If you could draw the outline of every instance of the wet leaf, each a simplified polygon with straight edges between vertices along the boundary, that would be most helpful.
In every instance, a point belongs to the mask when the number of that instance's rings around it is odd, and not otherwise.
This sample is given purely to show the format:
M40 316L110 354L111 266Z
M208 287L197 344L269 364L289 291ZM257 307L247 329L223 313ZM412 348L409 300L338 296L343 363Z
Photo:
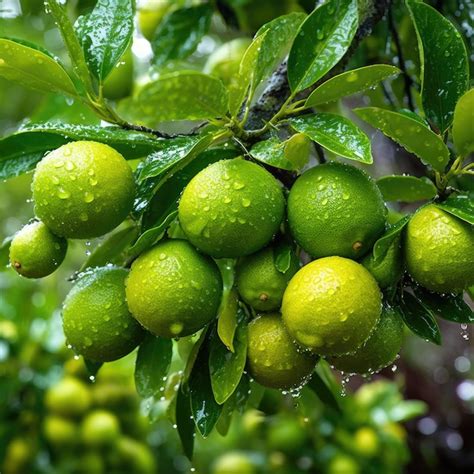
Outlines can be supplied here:
M374 107L355 109L355 113L365 121L405 148L409 152L415 154L426 165L430 165L437 171L443 172L449 160L449 151L441 137L433 132L427 127L420 122L411 118L404 114Z
M455 107L452 132L454 144L458 153L462 156L466 156L470 153L474 151L474 89L471 89L460 98Z
M395 66L380 64L382 65L371 65L348 71L331 78L315 89L308 98L305 103L305 107L311 107L333 101L338 100L343 97L348 96L366 90L375 86L382 81L400 73L400 70Z
M288 60L288 77L290 86L293 93L301 91L312 85L322 77L334 66L338 63L349 47L355 34L358 24L358 9L356 0L329 0L314 10L301 25L290 52Z
M251 148L250 155L257 160L274 167L287 170L294 170L294 165L285 157L285 142L282 142L278 137L272 137L268 139L258 142Z
M386 201L416 202L416 201L432 199L437 195L437 189L433 182L426 177L420 178L412 176L385 176L378 179L377 184L383 196Z
M233 288L235 277L235 259L218 259L216 262L220 271L223 283L223 289L221 301L218 313L218 324L217 331L220 339L223 343L230 351L234 352L233 340L237 324L238 296Z
M185 455L192 461L194 446L195 425L192 418L191 403L189 393L183 385L181 384L178 390L176 400L176 409L175 414L177 429Z
M436 206L445 211L467 222L472 225L474 225L474 201L470 195L464 194L460 194L452 193L445 201L436 203Z
M187 384L188 382L196 361L201 348L206 339L209 326L206 326L200 334L198 340L194 344L190 352L188 357L183 375L183 384Z
M275 266L279 272L285 274L289 270L293 256L293 249L291 244L285 239L281 239L274 247L273 255L274 261Z
M307 384L307 387L311 389L324 404L339 413L342 413L338 397L333 391L330 386L327 382L322 374L315 370Z
M399 238L405 227L408 223L412 215L406 215L396 223L388 227L386 231L375 243L373 249L374 264L379 264L383 260L387 253L392 243L398 238Z
M314 115L307 115L300 117L291 119L288 121L293 129L304 134L309 138L335 154L349 159L369 164L373 162L370 140L365 133L361 130L352 122L344 117L338 115L327 113L319 113Z

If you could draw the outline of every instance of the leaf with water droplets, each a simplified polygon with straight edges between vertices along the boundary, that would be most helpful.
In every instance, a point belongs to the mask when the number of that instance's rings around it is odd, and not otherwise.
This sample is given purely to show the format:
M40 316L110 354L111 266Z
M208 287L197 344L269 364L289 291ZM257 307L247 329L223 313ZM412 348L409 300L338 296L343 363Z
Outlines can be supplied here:
M358 23L358 9L356 0L329 0L314 10L301 25L290 52L288 60L288 79L293 94L301 91L312 85L327 73L332 67L336 65L346 52L350 45L357 29Z
M378 265L382 261L386 255L390 247L395 240L400 237L402 232L409 221L412 215L406 215L396 223L388 227L385 233L374 243L373 251L374 263Z
M281 141L278 137L272 137L270 138L256 143L250 150L250 155L257 160L266 164L280 169L293 170L294 166L285 156L285 142Z
M337 100L344 97L366 90L375 86L382 81L401 72L396 66L383 65L371 65L348 71L333 77L328 80L315 89L304 103L307 108Z
M474 225L474 200L469 194L464 194L452 193L446 200L442 202L437 202L436 206L445 211L467 222L472 225Z
M189 393L186 388L181 384L179 387L177 392L175 414L177 429L183 448L185 454L189 460L192 460L194 447L195 425L193 421L192 416L190 397Z
M292 258L294 257L294 253L293 248L291 244L288 240L284 239L280 239L274 246L273 255L273 259L275 267L279 272L285 274L289 269L291 265Z
M235 277L235 259L218 259L216 262L220 271L223 283L223 289L222 296L218 313L218 321L217 332L219 337L222 342L230 351L234 352L233 342L235 331L237 327L238 295L233 288Z
M421 2L411 1L407 3L413 20L417 34L421 66L421 82L422 86L421 95L425 115L443 132L451 125L457 100L468 90L469 78L469 66L466 48L462 36L453 24L433 7Z
M386 201L416 202L422 200L426 200L434 198L437 194L437 189L431 180L425 177L419 178L412 176L393 176L385 176L378 179L377 184L383 196Z
M423 164L430 165L439 172L443 172L449 160L449 151L440 136L433 132L421 122L406 115L406 113L400 113L375 107L368 107L353 110L357 115L372 126L376 128L422 160Z
M339 401L339 396L335 393L331 387L327 382L323 374L316 369L307 384L307 387L312 390L325 405L331 408L338 413L342 413Z
M373 162L370 140L365 133L356 126L353 122L346 118L338 115L327 113L320 113L312 115L307 115L291 119L288 121L293 129L304 134L309 138L335 154L349 159L369 164Z
M141 343L138 350L135 369L135 383L137 391L141 397L146 398L156 395L164 385L164 379L167 375L170 366L172 355L172 340L149 335Z
M456 150L461 156L465 156L474 151L474 89L471 89L460 98L456 105L454 115L452 131L453 139Z

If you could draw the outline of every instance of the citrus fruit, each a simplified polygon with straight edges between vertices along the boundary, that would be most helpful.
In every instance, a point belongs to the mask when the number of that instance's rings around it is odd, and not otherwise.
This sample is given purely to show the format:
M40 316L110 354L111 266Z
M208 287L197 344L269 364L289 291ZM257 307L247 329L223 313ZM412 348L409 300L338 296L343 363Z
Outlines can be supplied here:
M91 403L91 396L88 388L84 383L77 379L72 377L66 377L47 390L45 397L45 402L46 406L52 413L63 416L69 417L82 416L89 408Z
M249 456L243 452L235 451L231 451L221 455L221 456L217 458L212 467L212 474L256 474L257 470L255 465Z
M474 283L474 227L431 204L419 209L408 223L405 242L405 258L408 271L414 280L425 288L439 293L454 292L460 292Z
M128 472L144 474L154 474L157 472L155 459L152 453L146 444L137 441L129 437L122 436L118 441L116 449L116 458L121 464L117 466L121 472Z
M189 335L198 331L217 315L222 291L222 282L219 270L212 260L198 253L186 240L169 240L158 244L137 258L132 265L126 286L127 301L132 314L143 326L155 335L169 338Z
M400 315L392 309L388 308L384 308L380 319L374 330L366 341L353 353L330 359L331 364L337 369L347 373L352 373L367 374L377 372L391 364L395 359L401 348L403 340L403 333L404 325Z
M133 55L130 46L122 56L117 64L113 69L106 79L103 86L103 93L106 98L113 100L121 99L130 95L132 91L133 83L133 74L134 66Z
M358 474L361 472L358 464L356 460L352 457L341 453L333 457L328 465L327 474Z
M118 440L120 433L120 427L119 422L115 415L105 410L96 410L89 413L82 422L81 427L81 439L87 446L94 447L111 445Z
M281 186L273 176L260 166L240 158L224 160L212 164L200 172L189 182L182 195L179 206L179 219L183 230L191 243L204 252L216 258L227 257L237 257L250 254L260 249L267 244L278 230L284 214L284 199Z
M386 208L380 191L373 180L364 172L352 166L335 162L331 162L310 169L297 179L290 191L288 199L288 220L291 232L298 244L313 257L339 256L356 259L367 253L377 239L384 232L386 221Z
M279 313L270 313L258 317L251 322L248 327L248 344L247 365L252 376L258 383L266 387L273 388L288 389L300 385L314 370L317 360L314 356L299 349L293 342L284 325Z
M3 461L0 466L5 474L21 474L30 471L29 467L35 455L30 442L26 438L15 437L10 442L6 448L3 458Z
M290 265L286 273L282 273L275 267L274 260L274 249L270 246L256 253L242 258L238 265L236 275L236 282L239 293L244 301L255 309L261 311L270 311L279 309L282 301L283 294L290 279L299 270L299 263L295 254L291 251L290 261Z
M46 226L43 222L38 221L26 225L20 231L15 234L10 246L10 261L11 265L19 274L28 278L41 278L49 275L55 271L64 260L67 250L68 245L66 240L53 234Z
M95 268L87 272L80 278L65 299L62 314L64 331L67 341L77 353L92 361L105 362L118 359L130 353L141 341L145 332L129 312L125 298L125 280L129 272L123 268L113 267Z
M74 471L75 474L87 473L88 474L104 474L107 472L101 454L94 450L90 450L89 452L82 453L78 459L77 470Z
M300 344L318 354L325 355L343 354L355 351L365 342L378 322L381 312L381 293L374 278L363 266L349 259L335 256L323 258L310 263L297 272L288 285L283 297L282 310L283 320L291 336Z
M110 231L124 220L132 208L135 192L134 178L131 169L121 154L107 145L89 141L79 141L66 144L44 157L37 166L34 174L32 187L36 215L56 234L63 237L83 239L97 237Z
M279 451L291 455L298 455L303 449L307 439L307 434L301 422L296 417L285 415L287 416L279 416L274 418L268 429L266 444L271 450Z
M354 434L354 445L357 452L363 456L371 457L376 455L378 451L379 447L379 441L375 429L365 426L358 429Z
M70 420L56 415L49 415L45 417L43 424L43 430L46 440L55 447L60 448L73 446L77 441L78 430L76 424Z

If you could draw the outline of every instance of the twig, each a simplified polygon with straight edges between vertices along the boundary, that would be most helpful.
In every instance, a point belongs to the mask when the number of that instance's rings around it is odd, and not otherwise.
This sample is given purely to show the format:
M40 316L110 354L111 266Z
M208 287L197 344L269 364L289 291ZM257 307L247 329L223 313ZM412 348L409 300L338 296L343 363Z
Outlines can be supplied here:
M135 131L147 133L154 135L158 138L167 139L176 138L186 136L193 136L198 134L198 130L194 129L187 133L171 134L165 133L145 126L132 124L127 122L122 122L118 124L125 129Z

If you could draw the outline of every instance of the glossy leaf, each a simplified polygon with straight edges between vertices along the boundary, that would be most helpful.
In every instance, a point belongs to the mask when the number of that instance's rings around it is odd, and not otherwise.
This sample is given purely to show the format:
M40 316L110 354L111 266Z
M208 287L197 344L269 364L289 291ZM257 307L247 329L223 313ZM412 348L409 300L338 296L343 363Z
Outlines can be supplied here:
M307 384L308 388L310 388L324 404L339 413L342 412L338 398L334 393L321 374L316 370L315 370Z
M0 271L2 271L6 269L9 264L9 253L11 242L12 241L14 236L9 236L4 239L0 245Z
M274 247L273 254L273 258L274 264L277 270L281 273L285 274L289 270L291 263L293 255L293 249L291 244L285 239L281 239Z
M467 222L472 225L474 225L474 201L470 195L464 194L458 194L452 193L446 200L442 202L436 203L437 207Z
M289 120L291 127L297 131L304 134L309 138L335 154L349 159L369 164L373 162L370 140L365 133L361 130L352 122L344 117L338 115L327 113L321 113L313 115L307 115Z
M449 151L441 137L433 132L421 123L404 114L374 107L355 109L356 114L372 126L380 130L386 135L402 146L408 151L416 155L425 165L430 165L437 171L443 172L449 160Z
M387 253L391 245L395 240L395 239L399 238L405 227L408 223L411 217L410 215L405 216L396 223L389 227L386 231L375 243L373 249L374 264L379 264L383 260Z
M279 138L275 137L270 138L256 143L250 150L250 155L257 160L268 165L281 169L288 170L294 170L295 168L293 164L285 157L285 147L286 143L281 141Z
M367 66L345 72L331 78L322 84L313 91L305 102L305 107L311 107L333 101L366 90L375 86L382 81L400 73L399 68L389 65L380 64Z
M202 346L207 338L207 334L210 326L206 326L201 332L197 340L194 344L191 350L187 359L185 369L183 375L183 383L187 384L192 372L200 351ZM178 343L182 340L180 339Z
M0 38L0 76L8 80L23 86L45 92L61 92L73 96L77 95L75 87L69 76L62 66L53 58L49 55L35 48L30 47L10 39Z
M159 67L170 60L175 60L184 59L194 52L201 39L207 32L209 28L213 11L211 4L203 4L186 8L181 8L173 11L164 17L157 30L152 41L152 46L154 53L153 63Z
M185 454L189 460L192 460L194 447L195 425L192 418L191 404L189 392L187 392L184 386L180 385L177 392L176 401L175 416L178 434Z
M420 2L409 2L408 6L417 32L421 66L421 81L422 85L421 96L425 115L443 132L451 125L456 104L458 100L468 89L469 77L469 68L466 48L461 35L454 25L436 10L430 6Z
M288 60L288 77L290 86L293 93L301 91L312 85L326 74L332 67L336 65L346 52L350 45L357 29L358 23L358 9L356 0L329 0L314 10L302 24L291 49Z
M426 177L420 178L412 176L385 176L378 179L377 184L383 196L386 201L416 202L416 201L432 199L437 195L437 189L433 182Z
M233 340L237 324L238 296L233 288L235 277L235 259L218 259L216 262L219 268L221 274L223 285L223 289L222 296L218 312L218 323L217 330L219 337L222 342L230 351L234 352Z
M470 153L474 151L474 89L471 89L460 98L455 107L452 132L454 144L458 153L462 156L466 156Z
M167 376L171 361L172 355L172 340L148 335L140 345L138 350L135 369L135 383L137 391L141 397L146 398L156 395L164 385L164 378Z
M404 292L398 309L405 323L412 332L421 338L441 346L441 334L435 318L431 310L420 300L408 292Z
M110 74L124 53L131 41L134 27L134 0L98 0L93 10L88 14L78 18L76 28L89 68L101 82Z

